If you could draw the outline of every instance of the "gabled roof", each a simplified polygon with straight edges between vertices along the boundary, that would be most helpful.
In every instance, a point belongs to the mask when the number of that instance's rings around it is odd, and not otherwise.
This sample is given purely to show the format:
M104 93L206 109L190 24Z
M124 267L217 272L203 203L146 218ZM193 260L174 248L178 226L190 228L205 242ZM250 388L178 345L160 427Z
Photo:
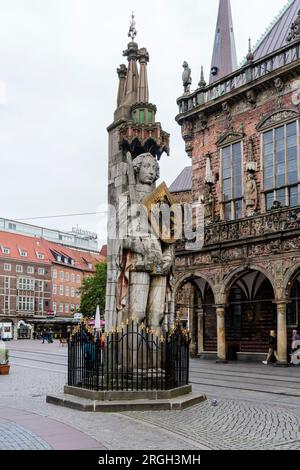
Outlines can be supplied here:
M103 256L81 251L64 246L45 240L43 240L43 245L48 248L49 257L51 261L66 267L72 267L62 262L58 262L53 254L54 252L61 255L63 257L68 257L74 261L73 267L85 271L94 271L96 264L106 261Z
M192 189L192 167L190 166L191 167L186 167L182 172L176 179L172 184L169 189L171 193L185 192L193 190Z
M263 36L260 40L254 51L254 61L264 57L285 46L288 44L287 38L290 32L292 24L297 19L298 13L300 9L300 0L290 0L279 15L272 23Z
M105 262L105 257L100 254L96 254L69 248L63 245L48 241L39 237L33 237L20 234L0 231L0 259L10 260L17 260L26 263L49 264L54 262L56 263L55 253L74 260L74 265L71 265L63 263L57 263L69 268L72 267L85 271L90 272L94 271L95 265L98 263ZM28 253L26 257L20 255L22 250ZM3 248L9 249L9 253L3 253ZM43 255L44 259L39 259L38 254Z
M49 257L48 252L45 248L40 238L33 237L1 231L0 234L0 258L19 260L25 262L45 264L49 263ZM10 252L7 254L3 254L2 248L8 248ZM21 250L25 251L28 255L25 257L21 257ZM38 253L44 256L44 259L39 259L36 253Z

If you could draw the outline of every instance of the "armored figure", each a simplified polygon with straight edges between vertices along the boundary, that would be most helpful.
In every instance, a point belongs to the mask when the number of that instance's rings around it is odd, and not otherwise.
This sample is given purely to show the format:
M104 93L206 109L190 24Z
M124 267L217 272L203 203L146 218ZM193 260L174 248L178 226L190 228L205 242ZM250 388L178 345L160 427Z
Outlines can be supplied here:
M128 233L121 242L119 254L119 271L117 289L117 307L121 317L119 323L130 317L136 318L139 322L143 322L158 334L160 334L164 315L167 311L168 302L171 298L171 285L174 261L175 257L173 245L163 242L155 231L149 220L147 210L144 204L146 200L155 190L155 183L159 177L159 164L151 154L147 153L139 156L132 162L131 154L127 154L128 164L129 192L123 195L127 199L128 215Z
M205 184L205 191L204 195L202 199L202 203L204 204L204 212L205 224L209 225L209 224L213 223L214 215L214 197L212 191L212 186L209 184Z
M247 217L250 217L254 215L257 208L258 196L257 191L257 187L253 172L249 172L247 178L247 180L245 190L245 205L246 209Z

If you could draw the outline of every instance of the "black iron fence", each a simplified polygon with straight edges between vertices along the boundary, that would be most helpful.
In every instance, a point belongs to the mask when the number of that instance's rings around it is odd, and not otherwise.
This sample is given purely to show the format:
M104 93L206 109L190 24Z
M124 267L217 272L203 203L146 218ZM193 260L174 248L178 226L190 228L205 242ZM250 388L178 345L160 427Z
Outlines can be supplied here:
M103 335L95 335L93 331L82 322L69 340L68 353L68 385L98 391L128 391L157 390L169 390L189 383L189 348L190 340L188 335L178 327L173 332L158 336L144 326L131 321L126 325L110 333Z

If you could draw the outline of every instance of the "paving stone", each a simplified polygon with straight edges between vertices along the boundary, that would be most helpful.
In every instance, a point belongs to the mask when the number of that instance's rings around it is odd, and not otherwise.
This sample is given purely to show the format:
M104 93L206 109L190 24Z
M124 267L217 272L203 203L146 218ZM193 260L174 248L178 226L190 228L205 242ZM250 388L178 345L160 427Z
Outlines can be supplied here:
M56 363L63 364L65 350L49 348L42 350L40 346L30 343L22 343L22 349L31 349L31 353L35 351L34 361L24 358L29 357L25 351L23 362L26 367L12 365L10 376L0 376L0 406L4 420L0 420L0 431L5 422L5 411L7 406L12 417L18 414L18 409L48 417L78 429L102 443L109 449L177 450L214 449L300 450L300 406L299 397L294 396L294 389L299 390L300 376L300 368L283 369L267 368L261 365L230 365L222 366L207 362L191 361L192 370L191 380L200 384L194 386L194 392L208 395L208 401L183 411L135 412L109 415L105 414L84 413L74 410L57 407L46 403L46 394L62 393L66 378L66 369ZM28 437L26 430L18 433L18 442L14 442L14 433L5 432L6 444L16 449L23 439L24 444L40 446L41 442L33 442L35 436ZM212 399L217 399L219 405L211 406ZM52 352L61 354L57 360ZM22 364L22 359L12 359L16 362ZM54 364L44 364L43 359ZM220 386L211 385L216 381ZM244 390L239 386L244 382ZM252 388L253 383L258 386Z
M0 450L51 450L51 446L33 433L25 428L21 426L14 423L6 423L2 421L0 424Z

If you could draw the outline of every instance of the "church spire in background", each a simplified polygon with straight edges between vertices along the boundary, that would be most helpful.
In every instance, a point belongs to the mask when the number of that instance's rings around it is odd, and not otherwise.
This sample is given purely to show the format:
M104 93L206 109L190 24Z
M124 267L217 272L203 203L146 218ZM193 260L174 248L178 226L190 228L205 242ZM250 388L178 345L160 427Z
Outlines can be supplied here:
M237 69L237 58L234 34L230 0L219 0L219 8L215 38L211 67L210 84L222 78Z

